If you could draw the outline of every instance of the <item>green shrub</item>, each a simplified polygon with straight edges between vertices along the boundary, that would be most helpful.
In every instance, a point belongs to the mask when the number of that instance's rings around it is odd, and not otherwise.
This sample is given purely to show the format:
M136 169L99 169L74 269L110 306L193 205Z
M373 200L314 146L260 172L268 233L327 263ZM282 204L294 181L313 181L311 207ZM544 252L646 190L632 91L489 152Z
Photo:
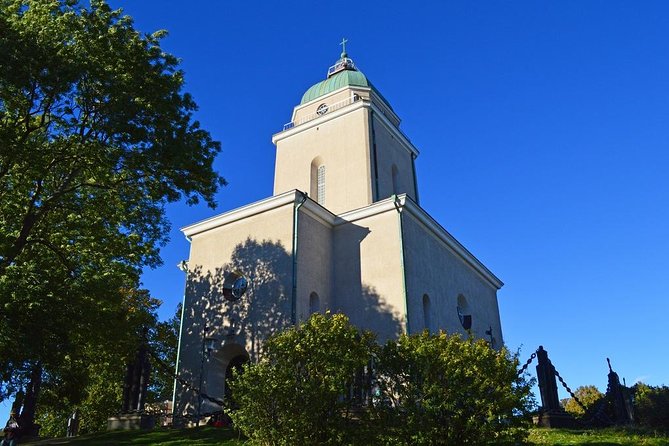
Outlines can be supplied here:
M576 389L574 393L580 402L584 405L588 412L592 412L597 407L604 397L605 395L598 390L596 386L592 385L588 385L584 386L581 386ZM561 400L561 403L566 412L578 417L586 415L583 409L572 397Z
M638 383L633 387L635 415L638 424L649 428L669 431L669 387L665 386L650 386L642 383Z
M531 402L528 382L522 377L517 376L518 361L504 349L497 351L493 349L483 340L463 339L456 335L447 335L443 333L432 335L426 331L421 334L400 337L398 341L388 342L383 349L378 365L379 383L383 404L378 404L376 410L385 428L382 435L385 444L424 445L480 445L490 443L513 442L522 440L527 434L527 416Z
M401 337L396 341L390 341L382 348L375 344L373 334L357 331L344 315L315 315L303 324L275 336L266 343L262 362L247 365L231 384L237 410L229 412L237 427L256 445L355 445L457 445L516 442L527 436L527 415L530 404L529 383L517 375L518 360L505 350L495 351L483 340L463 339L457 336L421 334ZM365 410L356 407L354 399L349 397L361 370L370 363L374 364L374 378L367 381L363 388L369 404Z
M350 324L347 317L341 314L327 315L314 314L304 324L287 330L270 339L265 345L263 360L257 364L246 365L243 372L232 383L232 391L237 409L229 412L235 424L250 440L252 444L271 445L370 444L359 437L369 430L361 427L361 414L352 412L352 400L343 397L351 386L355 374L367 364L376 345L372 333L360 332Z

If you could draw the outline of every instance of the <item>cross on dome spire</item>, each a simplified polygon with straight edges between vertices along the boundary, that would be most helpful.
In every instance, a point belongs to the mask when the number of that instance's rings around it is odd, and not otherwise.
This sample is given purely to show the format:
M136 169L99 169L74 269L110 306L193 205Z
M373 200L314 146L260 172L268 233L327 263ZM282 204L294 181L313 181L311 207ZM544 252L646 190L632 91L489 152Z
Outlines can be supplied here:
M338 61L332 66L328 70L328 78L337 73L346 70L357 71L355 65L352 60L348 56L346 49L346 43L349 41L345 38L343 38L340 44L342 47L342 52Z
M347 57L346 48L346 43L349 41L345 38L343 38L341 43L340 44L342 47L342 52L340 57L342 58L346 58Z

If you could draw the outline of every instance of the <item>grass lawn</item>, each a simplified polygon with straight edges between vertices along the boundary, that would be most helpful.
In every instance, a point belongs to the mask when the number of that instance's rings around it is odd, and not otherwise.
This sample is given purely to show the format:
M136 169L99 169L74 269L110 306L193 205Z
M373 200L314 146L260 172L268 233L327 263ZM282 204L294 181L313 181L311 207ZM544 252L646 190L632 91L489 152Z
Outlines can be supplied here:
M245 444L233 430L229 429L206 427L176 430L132 431L118 431L84 436L73 439L57 439L31 443L20 443L24 445L63 445L82 446L105 445L113 446L150 445L168 445L172 446L181 445L220 446L241 446ZM529 445L538 446L550 445L555 446L582 445L607 446L669 446L669 436L663 436L638 430L624 429L584 430L550 429L537 429L530 430Z
M183 446L189 445L210 446L235 446L244 445L245 441L239 439L239 434L231 429L207 427L185 429L159 429L148 431L116 431L87 435L70 439L56 439L30 443L21 443L21 445L32 445L36 446L51 445L93 446L101 445L118 446L145 445L143 446L156 445Z
M549 429L536 428L531 430L529 438L530 444L538 446L543 445L559 446L576 445L621 446L669 446L669 436L641 430L616 428L589 430Z

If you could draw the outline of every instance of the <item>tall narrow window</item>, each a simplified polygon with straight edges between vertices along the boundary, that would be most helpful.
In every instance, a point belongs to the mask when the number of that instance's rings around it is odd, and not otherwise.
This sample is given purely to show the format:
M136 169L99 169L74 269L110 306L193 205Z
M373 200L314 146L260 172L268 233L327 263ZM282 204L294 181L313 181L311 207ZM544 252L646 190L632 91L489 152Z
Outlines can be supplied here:
M397 166L394 163L392 166L392 188L393 194L398 194L400 193L399 184L399 175Z
M325 206L325 165L319 165L317 172L317 202L321 205Z
M461 293L457 298L457 313L461 324L465 330L471 329L472 323L472 318L471 311L466 298Z
M433 331L432 324L430 299L428 295L424 293L423 298L423 308L424 324L424 328L430 332Z
M320 300L318 295L315 291L310 294L309 301L309 315L320 312Z

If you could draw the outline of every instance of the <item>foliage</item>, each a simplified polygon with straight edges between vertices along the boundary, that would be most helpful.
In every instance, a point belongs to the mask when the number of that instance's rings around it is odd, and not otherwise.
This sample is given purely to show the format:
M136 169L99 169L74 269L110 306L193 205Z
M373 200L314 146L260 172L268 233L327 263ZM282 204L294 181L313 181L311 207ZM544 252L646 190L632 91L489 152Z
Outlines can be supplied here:
M518 361L504 349L497 351L491 348L484 340L464 339L457 335L448 335L442 332L434 335L425 332L409 336L403 335L396 341L388 342L384 347L378 363L379 383L383 403L377 406L384 421L386 444L426 445L444 444L451 445L477 445L520 440L527 434L524 423L531 403L529 395L529 383L517 375Z
M159 359L162 364L156 364L156 360L152 358L151 382L148 391L147 401L150 403L157 403L172 399L172 395L174 383L174 373L176 361L181 312L182 305L179 303L176 308L175 313L169 320L156 323L155 330L150 331L150 348Z
M80 421L79 433L84 434L106 430L107 418L116 414L121 404L122 388L122 382L118 379L124 373L124 364L117 358L107 352L100 352L95 362L83 366L84 381L80 383L78 391L84 395L76 400L58 395L63 393L62 383L47 381L41 397L37 420L41 427L40 435L48 437L61 437L65 435L68 419L76 409Z
M159 48L164 31L145 36L134 29L131 18L111 9L103 0L92 0L88 9L71 0L0 0L0 401L25 386L27 372L37 368L44 371L45 389L75 404L85 400L87 394L76 384L91 380L90 362L100 350L116 360L133 352L138 328L152 319L152 304L147 298L128 303L128 290L137 290L141 268L160 264L159 249L165 241L170 227L163 214L166 203L182 199L191 204L203 200L213 207L215 191L225 181L212 170L212 163L221 146L191 116L197 107L190 95L182 92L184 80L176 58Z
M375 346L373 335L368 332L360 332L350 324L347 317L341 314L329 315L314 314L305 323L274 336L265 345L263 360L259 364L245 366L244 372L233 381L232 390L238 409L230 413L235 425L250 438L252 444L294 445L341 444L352 444L359 440L356 435L365 432L357 429L358 425L352 413L352 400L344 397L352 384L355 374L367 364Z
M665 431L669 431L669 387L665 386L650 386L642 383L638 383L633 387L635 415L637 422L642 426L655 429L660 429Z
M587 385L585 386L581 386L576 389L574 393L579 400L585 407L589 411L595 408L600 402L605 395L598 390L596 386L592 385ZM581 416L585 415L585 411L583 409L572 397L561 400L561 403L565 411L575 416Z
M396 444L419 445L452 444L463 445L522 440L527 433L525 423L530 404L529 383L517 375L517 359L504 350L494 351L485 341L425 332L419 335L402 336L380 348L369 333L360 333L342 314L326 315L315 314L304 324L277 335L267 343L264 358L259 364L248 364L233 383L233 394L239 409L231 412L234 423L256 444ZM374 392L369 393L370 408L356 410L355 400L347 396L355 393L356 377L370 362L375 364ZM367 391L373 390L369 381Z
M126 364L133 358L125 353L129 350L134 354L140 339L139 333L130 347L123 346L118 340L124 337L109 332L108 344L99 339L94 346L83 346L76 358L68 357L57 374L46 373L38 413L38 423L42 426L41 435L55 437L64 435L68 418L76 409L80 423L79 432L83 434L105 430L108 417L117 415L122 403L122 387ZM149 347L173 370L176 353L177 337L174 326L177 315L165 322L157 322L151 313L142 315L138 314L138 308L148 307L153 311L159 303L150 298L145 290L140 292L127 292L126 299L129 305L126 319L139 318L144 322L133 321L129 326L138 326L153 327L148 333ZM157 367L152 359L151 381L146 403L156 403L172 397L173 380L171 373ZM176 313L180 315L180 305Z

